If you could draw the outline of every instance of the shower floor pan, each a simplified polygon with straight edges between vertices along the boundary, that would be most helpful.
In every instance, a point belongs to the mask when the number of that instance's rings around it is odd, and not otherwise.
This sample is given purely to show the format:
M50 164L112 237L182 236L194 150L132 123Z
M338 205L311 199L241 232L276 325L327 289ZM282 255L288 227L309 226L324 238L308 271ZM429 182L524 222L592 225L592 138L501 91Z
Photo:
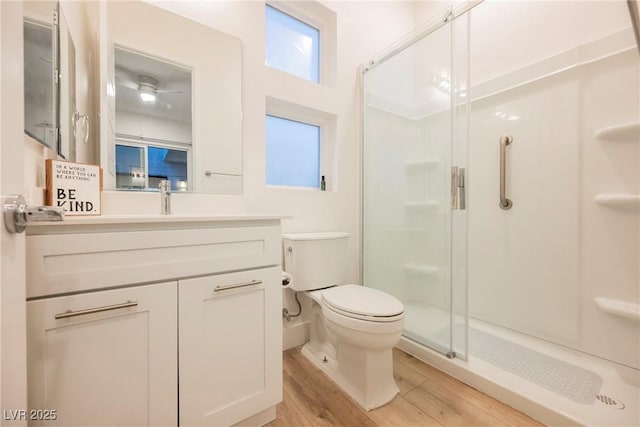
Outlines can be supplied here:
M470 351L469 360L449 359L415 342L421 337L428 337L436 347L448 344L448 329L449 315L440 309L410 303L405 305L405 327L408 331L400 342L399 347L451 375L497 398L546 424L553 425L622 426L640 426L640 390L637 385L640 380L639 371L558 345L477 320L471 319L469 339ZM457 343L462 337L463 325L453 326ZM623 381L620 374L624 375L628 382Z

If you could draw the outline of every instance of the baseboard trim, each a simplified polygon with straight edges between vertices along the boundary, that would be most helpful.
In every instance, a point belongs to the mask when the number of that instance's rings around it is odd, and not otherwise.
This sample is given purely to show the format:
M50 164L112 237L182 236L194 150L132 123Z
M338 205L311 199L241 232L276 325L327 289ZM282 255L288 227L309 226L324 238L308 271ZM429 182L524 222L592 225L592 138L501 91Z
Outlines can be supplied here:
M267 424L276 419L276 408L277 407L273 406L269 408L260 412L233 425L233 427L256 427L263 426Z
M296 347L300 346L304 344L309 341L309 321L302 322L291 325L286 325L286 320L283 326L283 351Z

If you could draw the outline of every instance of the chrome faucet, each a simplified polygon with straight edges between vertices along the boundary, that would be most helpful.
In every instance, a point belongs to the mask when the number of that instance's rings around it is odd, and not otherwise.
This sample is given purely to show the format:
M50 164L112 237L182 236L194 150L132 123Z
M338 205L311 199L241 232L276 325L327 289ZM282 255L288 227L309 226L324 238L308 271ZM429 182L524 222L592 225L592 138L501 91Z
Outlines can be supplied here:
M159 184L159 189L161 197L161 215L167 215L171 214L171 180L161 180Z

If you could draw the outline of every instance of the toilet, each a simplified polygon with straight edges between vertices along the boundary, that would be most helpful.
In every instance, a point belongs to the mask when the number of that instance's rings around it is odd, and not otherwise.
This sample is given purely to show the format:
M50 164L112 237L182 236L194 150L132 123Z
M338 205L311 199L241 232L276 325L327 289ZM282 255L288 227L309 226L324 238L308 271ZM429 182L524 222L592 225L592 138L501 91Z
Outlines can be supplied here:
M404 323L404 306L398 299L381 291L354 284L346 284L344 280L348 264L348 233L334 232L316 233L283 234L284 268L292 277L289 287L308 296L311 300L310 326L309 341L302 347L302 354L323 371L355 401L366 410L374 409L391 401L399 391L393 377L392 349L399 341Z

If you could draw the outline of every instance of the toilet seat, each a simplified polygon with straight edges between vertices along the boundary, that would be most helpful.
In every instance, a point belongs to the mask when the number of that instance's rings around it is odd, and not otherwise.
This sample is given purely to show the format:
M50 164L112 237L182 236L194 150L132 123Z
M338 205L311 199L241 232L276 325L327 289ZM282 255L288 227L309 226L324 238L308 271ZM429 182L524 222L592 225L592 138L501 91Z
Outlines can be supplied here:
M357 285L349 284L350 285L337 286L322 290L321 297L322 305L327 309L333 312L346 317L373 322L394 322L403 318L404 314L403 305L399 300L392 296L378 290Z

